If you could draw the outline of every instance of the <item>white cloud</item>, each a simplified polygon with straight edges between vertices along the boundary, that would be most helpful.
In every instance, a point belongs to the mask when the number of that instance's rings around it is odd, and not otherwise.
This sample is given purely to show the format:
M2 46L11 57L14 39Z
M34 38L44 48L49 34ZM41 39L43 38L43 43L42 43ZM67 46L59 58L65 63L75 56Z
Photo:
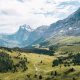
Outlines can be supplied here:
M76 10L78 9L80 2L79 0L0 0L0 32L3 33L1 32L7 33L5 32L10 33L12 33L16 31L19 27L19 25L24 24L25 24L25 23L29 25L33 28L35 28L42 25L48 25L60 19L62 19L66 17ZM75 2L79 3L77 5L73 3Z

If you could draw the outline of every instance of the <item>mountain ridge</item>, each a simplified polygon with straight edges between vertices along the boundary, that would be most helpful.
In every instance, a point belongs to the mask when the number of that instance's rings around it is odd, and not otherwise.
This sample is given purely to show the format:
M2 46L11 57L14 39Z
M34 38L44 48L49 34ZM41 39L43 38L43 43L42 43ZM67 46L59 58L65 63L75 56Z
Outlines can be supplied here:
M3 40L3 44L6 39L7 44L8 42L9 44L8 43L7 46L13 43L15 43L17 42L17 45L15 44L15 47L21 47L30 46L43 43L47 41L50 41L50 39L54 39L55 38L59 39L59 37L75 36L80 36L80 7L79 9L70 15L66 18L62 20L56 21L58 22L53 23L49 26L44 25L37 28L38 29L32 30L30 26L25 24L21 26L20 26L19 30L15 33L11 35L3 35L5 36L0 35L0 39ZM9 42L13 41L12 42L12 43Z

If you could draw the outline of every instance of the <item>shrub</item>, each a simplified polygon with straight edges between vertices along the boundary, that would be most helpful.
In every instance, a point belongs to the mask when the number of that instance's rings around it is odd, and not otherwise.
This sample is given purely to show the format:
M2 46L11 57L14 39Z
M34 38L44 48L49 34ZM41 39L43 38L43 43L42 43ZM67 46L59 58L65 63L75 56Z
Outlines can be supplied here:
M42 75L39 75L39 79L42 79Z
M8 56L10 55L4 52L1 52L0 55L0 72L6 72L12 70L13 66L13 62L10 56Z

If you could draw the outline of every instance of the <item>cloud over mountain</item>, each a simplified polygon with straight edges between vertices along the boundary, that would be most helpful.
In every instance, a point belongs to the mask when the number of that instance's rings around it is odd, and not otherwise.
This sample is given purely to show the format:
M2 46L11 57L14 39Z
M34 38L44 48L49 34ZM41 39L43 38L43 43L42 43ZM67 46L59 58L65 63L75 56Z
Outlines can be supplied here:
M62 19L66 17L78 9L79 6L80 8L80 1L78 0L0 0L0 30L1 34L3 32L12 33L16 31L17 28L18 30L18 26L25 23L33 27L34 28L35 28L42 25L48 25L60 19ZM3 25L2 24L6 24L3 28Z

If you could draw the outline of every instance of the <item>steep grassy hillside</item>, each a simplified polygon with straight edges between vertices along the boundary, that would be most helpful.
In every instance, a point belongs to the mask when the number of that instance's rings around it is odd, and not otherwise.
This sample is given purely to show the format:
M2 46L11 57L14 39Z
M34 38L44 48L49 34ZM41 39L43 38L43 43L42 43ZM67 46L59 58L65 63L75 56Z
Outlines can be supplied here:
M54 54L54 56L45 55L41 54L30 53L26 52L20 52L19 50L7 49L1 48L0 51L0 61L1 61L1 54L5 54L9 56L4 56L3 58L5 57L9 59L9 60L5 62L9 62L12 61L13 66L12 64L11 69L8 70L6 69L5 73L3 69L3 72L0 72L0 80L80 80L80 66L79 64L75 64L75 66L73 61L71 64L69 62L71 61L69 60L77 59L74 57L68 58L71 56L74 56L74 52L73 55L72 54L68 52L68 55L67 53L65 54L66 53L61 54L57 54L58 52L62 50L63 49L59 49L59 51ZM60 60L60 57L63 63L57 62L56 63L56 59L58 61L59 58ZM66 62L65 64L66 61L67 60L70 65L69 66ZM8 64L6 64L6 67L8 67ZM0 64L2 67L3 65L1 65L1 63ZM78 54L77 51L76 54ZM79 59L80 61L80 58L78 58ZM15 69L14 67L15 65ZM62 57L64 58L61 58Z
M57 37L48 39L40 44L42 45L40 46L44 46L48 47L46 46L57 45L61 45L59 46L65 45L78 44L79 46L80 42L80 36L67 36L63 37L65 36L59 36L61 37Z

